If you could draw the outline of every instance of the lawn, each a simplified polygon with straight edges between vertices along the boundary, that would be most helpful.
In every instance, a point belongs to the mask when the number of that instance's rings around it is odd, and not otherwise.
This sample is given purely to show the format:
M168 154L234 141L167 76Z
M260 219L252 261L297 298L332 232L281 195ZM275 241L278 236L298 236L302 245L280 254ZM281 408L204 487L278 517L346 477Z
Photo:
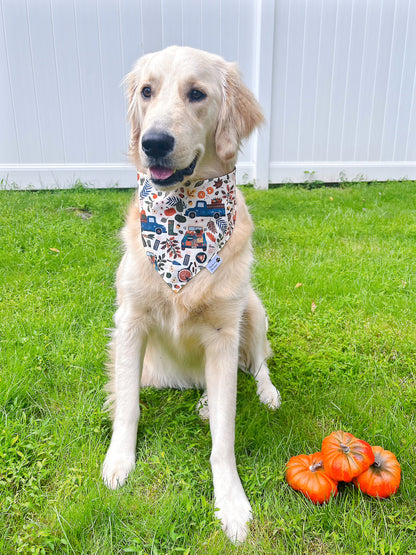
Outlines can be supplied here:
M274 352L270 362L272 379L282 394L282 407L274 414L258 403L253 378L239 374L236 452L239 473L255 513L247 543L235 548L227 541L214 517L209 459L210 437L208 425L200 420L195 408L200 392L143 390L141 397L142 416L138 435L137 466L126 487L113 493L103 486L99 473L110 438L111 426L103 407L105 378L106 343L114 309L114 275L121 253L118 233L133 191L75 189L51 192L0 191L0 553L113 554L125 553L254 554L416 554L415 497L416 421L416 183L345 184L339 188L307 188L287 186L260 192L244 186L243 190L255 221L253 281L269 313L269 335ZM351 484L341 485L339 495L324 506L315 506L284 482L284 465L293 454L318 452L323 438L339 428L394 452L402 465L402 483L396 496L380 501L360 493Z

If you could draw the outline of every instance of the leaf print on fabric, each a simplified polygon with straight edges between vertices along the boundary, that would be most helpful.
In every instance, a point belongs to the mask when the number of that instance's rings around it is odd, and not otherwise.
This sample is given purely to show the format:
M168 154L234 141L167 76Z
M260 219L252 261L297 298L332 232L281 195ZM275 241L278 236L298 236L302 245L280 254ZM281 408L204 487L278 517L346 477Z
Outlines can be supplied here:
M207 225L207 228L214 234L216 233L217 229L214 221L212 220L210 220Z
M152 187L150 183L146 180L146 181L140 192L140 198L143 199L147 197L151 192L152 191Z
M176 239L171 239L169 238L162 242L160 246L164 251L165 249L170 258L176 259L178 258L182 258L181 249L179 243Z
M175 207L180 203L182 203L182 201L180 197L176 195L170 194L166 199L166 203L168 207Z
M216 223L217 225L222 232L224 232L226 231L228 226L227 219L223 217L221 217L216 220Z
M196 192L194 188L192 189L188 189L187 188L186 193L188 197L189 198L195 198L196 194Z
M153 204L153 202L149 196L147 197L149 198L142 199L140 199L144 201L146 207L150 210L152 208Z
M156 261L156 265L157 269L159 272L164 270L165 262L166 264L166 259L165 254L161 254L163 255L157 257Z

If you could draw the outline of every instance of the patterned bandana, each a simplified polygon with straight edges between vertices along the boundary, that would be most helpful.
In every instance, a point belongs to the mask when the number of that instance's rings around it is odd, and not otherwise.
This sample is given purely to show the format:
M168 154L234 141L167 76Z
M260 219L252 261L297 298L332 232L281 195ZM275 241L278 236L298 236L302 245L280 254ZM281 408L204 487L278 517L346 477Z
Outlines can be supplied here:
M222 262L218 253L225 245L233 230L236 218L236 176L234 171L222 177L200 181L193 184L189 182L181 187L166 193L155 189L146 175L138 173L140 217L142 241L149 260L157 271L174 292L179 292L184 285L204 268L213 273Z

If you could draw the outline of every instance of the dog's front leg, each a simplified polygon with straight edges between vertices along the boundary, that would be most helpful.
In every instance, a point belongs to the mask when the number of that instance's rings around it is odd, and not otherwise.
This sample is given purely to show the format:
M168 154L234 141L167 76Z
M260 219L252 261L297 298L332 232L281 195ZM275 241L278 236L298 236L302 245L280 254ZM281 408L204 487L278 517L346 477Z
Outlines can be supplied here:
M116 313L116 328L114 334L113 348L115 349L113 387L112 395L114 400L113 430L111 442L104 462L102 474L104 481L109 488L114 489L124 484L135 463L135 452L137 436L137 429L140 412L139 401L140 379L146 345L146 335L142 327L137 322L130 319L121 306Z
M209 418L212 440L211 464L213 477L215 501L218 517L221 521L224 532L234 542L241 542L245 540L248 532L247 524L251 517L251 507L243 489L237 470L234 450L238 355L238 339L219 330L217 339L206 347L206 381L208 398Z

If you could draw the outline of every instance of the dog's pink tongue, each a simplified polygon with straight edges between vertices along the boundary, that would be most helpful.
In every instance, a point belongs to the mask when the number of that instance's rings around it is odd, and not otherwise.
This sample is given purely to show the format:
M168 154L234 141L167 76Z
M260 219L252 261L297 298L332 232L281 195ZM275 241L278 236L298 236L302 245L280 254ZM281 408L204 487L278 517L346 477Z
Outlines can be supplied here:
M169 178L175 172L171 169L167 168L151 167L150 169L151 177L157 180L164 180Z

